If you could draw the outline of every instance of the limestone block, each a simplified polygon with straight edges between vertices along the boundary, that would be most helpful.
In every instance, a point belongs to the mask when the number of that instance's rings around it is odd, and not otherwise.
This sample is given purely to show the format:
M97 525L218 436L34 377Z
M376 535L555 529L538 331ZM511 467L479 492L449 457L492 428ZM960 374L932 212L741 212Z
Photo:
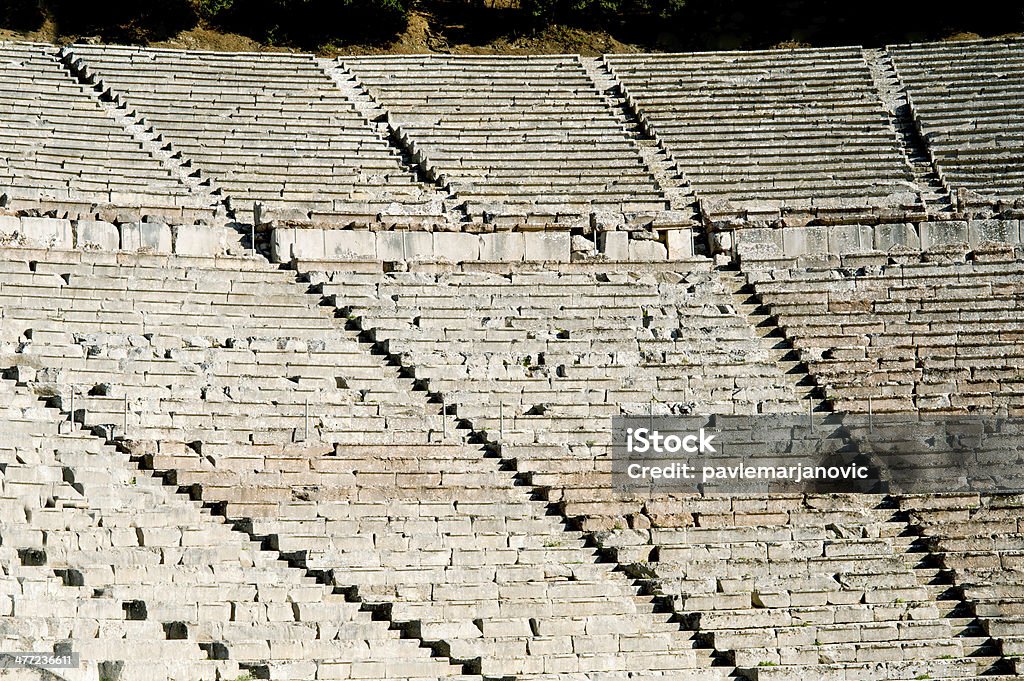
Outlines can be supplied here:
M0 242L6 242L15 241L23 235L21 218L12 216L0 216Z
M428 260L433 258L433 247L432 234L428 232L390 231L375 232L377 238L376 257L379 261Z
M485 234L480 235L480 259L486 261L521 261L525 259L525 245L524 234L520 232L501 232L497 233Z
M920 225L921 247L926 250L942 245L963 244L968 244L968 225L966 221L938 221L922 223Z
M628 260L629 255L628 248L628 233L623 231L607 231L599 233L598 241L600 250L609 260L620 261Z
M175 236L174 243L174 252L181 255L202 256L217 256L225 253L227 249L227 234L224 228L213 227L202 225L180 225L173 228Z
M71 249L73 244L71 223L69 220L46 218L35 218L27 217L21 219L21 230L27 244L35 246L41 246L47 248L60 248Z
M729 234L736 239L736 251L741 258L755 260L765 258L779 257L784 254L783 229L761 227L738 230Z
M828 235L825 227L816 226L814 227L789 227L783 229L783 252L788 257L795 257L807 255L820 255L828 253Z
M97 249L107 251L117 251L120 244L120 237L117 227L109 222L80 220L76 224L77 248Z
M17 384L23 386L35 380L36 376L36 370L31 366L19 364L12 368L10 378L16 381Z
M172 253L172 237L170 227L163 223L151 222L124 223L120 227L120 237L121 250L133 252L143 250L148 252L163 253Z
M644 262L651 261L663 261L668 259L668 253L665 245L657 241L644 239L646 240L630 240L628 245L630 261Z
M874 248L879 251L888 252L898 247L915 250L921 249L921 239L916 228L913 224L880 224L874 227Z
M286 228L276 227L271 231L270 242L271 259L275 262L290 262L294 256L295 243L297 230L292 228Z
M739 242L739 236L733 231L716 231L712 237L712 246L714 252L723 254L728 253L732 253Z
M827 253L835 255L844 255L852 253L860 253L874 249L874 233L871 227L866 225L835 225L828 228L828 242Z
M667 230L666 235L668 259L673 260L685 259L693 256L693 241L692 230L688 229L678 229L674 230Z
M968 222L968 230L969 246L976 247L987 242L995 242L1015 244L1020 243L1019 228L1019 221L1015 220L976 220Z
M571 249L573 253L585 253L590 254L596 251L595 243L590 239L582 235L577 234L572 236L571 241Z
M596 211L590 214L591 227L601 233L615 233L617 229L625 225L625 217L621 212L611 211Z
M529 261L542 261L565 262L570 261L571 241L569 232L555 232L545 231L543 232L529 232L524 234L525 259Z
M455 262L478 260L480 256L480 239L479 235L457 232L433 232L433 251L434 257L440 260Z
M324 255L325 259L331 259L359 261L372 261L377 259L377 233L364 230L337 230L323 230Z
M322 259L326 257L326 252L324 240L324 230L314 229L292 229L291 255L289 259L293 258L300 259Z

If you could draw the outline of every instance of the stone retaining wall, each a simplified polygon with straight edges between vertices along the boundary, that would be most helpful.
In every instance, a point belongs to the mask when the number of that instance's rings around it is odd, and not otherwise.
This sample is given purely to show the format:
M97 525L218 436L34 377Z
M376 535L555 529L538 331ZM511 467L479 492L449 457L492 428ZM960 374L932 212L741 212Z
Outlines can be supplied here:
M271 258L278 262L301 260L353 262L428 261L502 261L506 262L535 261L567 262L571 260L604 259L619 261L662 261L688 258L693 255L693 232L687 228L656 231L605 231L586 236L565 230L513 231L478 234L456 232L340 230L276 226L271 229Z
M734 251L746 262L784 258L846 255L875 252L891 252L897 250L929 250L945 246L965 245L973 248L986 243L1021 244L1020 220L989 220L953 221L867 225L848 225L745 229L716 235L716 248L721 251Z
M214 256L244 251L238 242L241 234L230 227L214 227L203 225L171 225L160 222L134 222L118 224L93 220L75 220L39 217L0 216L0 245L37 248L76 249L96 251L117 251L194 256Z

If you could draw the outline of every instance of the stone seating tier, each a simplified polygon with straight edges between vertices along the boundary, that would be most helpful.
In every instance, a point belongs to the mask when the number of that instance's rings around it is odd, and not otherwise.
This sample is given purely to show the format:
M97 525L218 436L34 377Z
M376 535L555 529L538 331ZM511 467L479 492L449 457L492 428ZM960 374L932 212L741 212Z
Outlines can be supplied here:
M678 166L700 198L711 200L703 209L713 220L744 213L747 202L755 199L775 204L779 213L812 211L812 200L819 197L847 199L847 210L865 212L899 194L914 194L911 171L883 110L861 50L854 49L679 55L607 55L603 60L623 89L623 94L646 128L674 154ZM690 153L694 148L707 151L701 154Z
M1024 122L1015 101L1024 85L1020 67L1024 60L1024 41L1018 40L966 42L937 45L902 45L888 48L900 77L907 90L915 118L946 185L975 192L990 201L1014 201L1021 198L1022 170L1013 162L1024 148Z

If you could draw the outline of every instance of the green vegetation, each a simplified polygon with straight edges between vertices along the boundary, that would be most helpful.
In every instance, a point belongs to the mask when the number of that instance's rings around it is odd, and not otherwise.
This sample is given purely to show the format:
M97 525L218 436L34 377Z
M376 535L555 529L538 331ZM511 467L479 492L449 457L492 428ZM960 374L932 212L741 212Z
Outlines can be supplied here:
M854 3L824 3L817 0L780 0L770 3L747 0L167 0L145 3L128 0L0 0L0 28L60 40L94 37L110 42L148 43L169 39L189 29L200 28L227 35L240 35L264 45L329 50L353 44L378 45L385 49L409 27L408 20L413 12L427 21L429 38L441 49L456 45L502 49L521 39L540 36L533 49L576 51L581 31L601 36L590 45L628 44L651 49L685 50L763 48L772 46L861 44L874 47L888 43L975 35L988 36L1024 32L1024 5L993 0L977 0L968 12L942 12L924 0L909 0L899 3L870 0Z

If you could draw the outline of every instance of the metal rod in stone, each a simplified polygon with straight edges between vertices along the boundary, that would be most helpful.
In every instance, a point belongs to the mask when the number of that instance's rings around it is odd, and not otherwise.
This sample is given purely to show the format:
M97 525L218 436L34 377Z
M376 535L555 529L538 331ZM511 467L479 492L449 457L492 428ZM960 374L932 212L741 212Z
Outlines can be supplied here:
M503 402L499 402L499 438L503 440L504 432L504 427L503 406Z
M442 408L441 412L442 418L442 427L443 439L447 440L447 430L446 407L446 403L444 398L442 396Z
M129 414L129 399L127 394L125 393L123 403L123 435L127 437Z
M308 441L309 437L309 399L308 397L305 398L304 413L304 441Z

